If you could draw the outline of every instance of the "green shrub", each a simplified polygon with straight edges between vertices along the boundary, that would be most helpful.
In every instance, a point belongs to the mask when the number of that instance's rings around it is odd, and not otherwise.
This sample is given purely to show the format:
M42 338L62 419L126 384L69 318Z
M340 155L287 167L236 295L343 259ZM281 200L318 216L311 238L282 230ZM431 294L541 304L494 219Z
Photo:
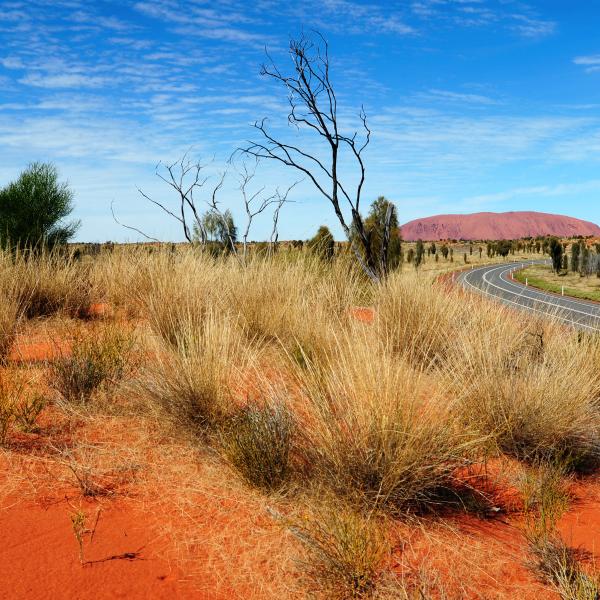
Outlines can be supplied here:
M224 452L230 462L251 485L268 490L275 490L281 487L288 478L290 470L290 452L293 429L292 420L288 410L282 405L248 406L232 419L222 437Z
M79 222L64 223L64 219L69 216L73 209L73 194L66 183L59 183L57 170L54 165L47 163L32 163L16 180L0 190L0 244L4 247L22 247L40 248L45 245L65 244L76 233Z
M82 403L88 402L95 391L105 385L119 381L123 377L128 361L128 354L133 343L132 336L115 328L110 328L103 331L98 335L91 335L78 338L74 341L71 354L60 356L51 366L51 385L67 402Z

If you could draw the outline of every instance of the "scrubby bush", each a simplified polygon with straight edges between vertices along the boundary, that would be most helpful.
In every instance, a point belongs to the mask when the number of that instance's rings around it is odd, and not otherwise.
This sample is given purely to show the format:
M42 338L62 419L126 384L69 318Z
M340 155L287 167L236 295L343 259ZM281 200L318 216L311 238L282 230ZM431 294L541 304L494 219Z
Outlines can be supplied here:
M374 517L365 517L342 503L332 501L314 510L302 521L292 525L293 532L302 540L306 555L301 563L310 589L321 597L341 600L373 597L382 578L382 574L391 555L391 543L383 525Z
M99 332L78 337L74 340L70 354L65 353L50 364L51 374L50 384L61 396L64 400L70 403L84 403L89 401L96 390L110 383L117 383L124 375L132 345L132 339L131 335L116 328L111 327Z
M273 405L259 406L251 405L244 408L229 421L221 437L224 452L228 460L251 485L270 491L276 490L286 483L290 470L290 454L293 430L293 423L290 413L284 405Z
M312 253L324 260L332 260L335 253L335 241L328 227L322 225L318 230L314 237L307 242L307 246Z
M65 218L69 216L73 209L73 193L65 182L60 184L56 167L48 163L32 163L16 180L0 190L0 243L3 247L40 249L44 245L52 246L66 243L75 233L79 225L78 222L65 223Z

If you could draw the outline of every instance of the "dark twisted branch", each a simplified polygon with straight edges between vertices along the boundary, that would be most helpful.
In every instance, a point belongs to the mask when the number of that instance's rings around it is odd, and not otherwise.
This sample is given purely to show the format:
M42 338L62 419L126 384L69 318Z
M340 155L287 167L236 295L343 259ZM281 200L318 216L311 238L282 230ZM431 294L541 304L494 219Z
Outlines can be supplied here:
M368 126L366 114L362 106L359 116L363 132L361 137L357 130L351 135L342 134L339 127L337 98L330 76L330 64L328 44L321 34L317 33L322 46L314 44L303 36L298 40L290 40L289 52L293 67L291 75L284 75L267 53L268 63L263 65L261 74L281 83L287 91L289 108L287 121L298 130L302 128L316 133L325 144L328 156L328 166L314 153L278 139L266 129L266 119L255 122L254 127L262 135L263 141L249 141L243 152L258 159L274 160L304 174L321 194L329 201L344 232L350 241L353 250L363 269L371 279L377 280L387 272L386 257L381 258L383 265L376 258L369 235L360 213L360 204L366 173L363 153L370 143L371 131ZM340 161L346 153L352 158L358 173L358 182L352 188L341 181L338 170ZM347 221L345 214L348 210L352 221Z

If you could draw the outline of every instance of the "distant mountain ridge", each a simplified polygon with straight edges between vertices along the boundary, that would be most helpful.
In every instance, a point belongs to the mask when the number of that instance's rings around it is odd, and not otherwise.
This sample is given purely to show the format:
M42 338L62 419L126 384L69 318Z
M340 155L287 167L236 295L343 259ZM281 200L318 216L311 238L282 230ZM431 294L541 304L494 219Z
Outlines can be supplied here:
M449 239L480 240L520 239L518 238L551 235L559 237L590 236L600 237L600 227L594 223L567 216L529 211L500 213L486 212L467 214L458 214L438 215L411 221L401 226L403 240L412 241L420 240L433 241Z

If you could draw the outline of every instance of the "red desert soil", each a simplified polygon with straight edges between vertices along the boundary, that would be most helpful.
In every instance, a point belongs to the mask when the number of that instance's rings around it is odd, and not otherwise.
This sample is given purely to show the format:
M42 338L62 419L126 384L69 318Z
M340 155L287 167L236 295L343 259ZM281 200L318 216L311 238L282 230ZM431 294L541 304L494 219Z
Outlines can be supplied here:
M195 486L195 478L204 483L211 480L211 470L222 472L214 487L200 487L187 502L177 506L166 472L132 484L131 493L95 500L84 499L75 487L58 488L42 478L34 490L27 486L27 469L34 473L44 461L35 462L36 448L43 454L46 434L14 436L10 452L0 458L0 493L0 512L1 558L4 569L0 584L0 599L23 600L63 599L67 600L162 599L219 600L229 598L261 598L260 589L240 589L254 578L272 590L280 586L289 592L290 584L272 583L286 577L286 554L281 547L291 542L264 510L261 499L233 483L221 467L197 464L188 475L182 466L182 477ZM423 567L437 574L449 592L464 598L543 600L558 598L526 569L526 549L513 492L505 485L497 499L509 512L487 521L466 515L423 521L423 528L399 523L394 568L412 577ZM572 484L573 504L559 526L567 543L588 551L591 567L600 537L600 482L597 478ZM107 446L115 440L125 443L134 432L129 421L115 417L87 425L86 436ZM35 362L47 358L51 346L42 334L18 340L17 357ZM78 511L86 513L88 533L84 537L84 566L81 563L70 517ZM350 312L355 318L368 323L373 320L373 308L359 306ZM5 487L16 470L23 475L21 484ZM183 538L189 544L190 556L181 556L179 546ZM50 410L40 423L45 431L45 421L56 419ZM186 462L184 455L174 454L170 462ZM160 528L165 523L178 529Z
M113 501L102 504L86 502L77 507L67 499L49 503L39 500L18 501L0 512L0 529L3 543L0 552L4 573L0 581L0 598L39 600L56 599L134 599L207 598L181 582L182 572L161 557L162 544L148 529L143 512L134 510L123 501ZM80 509L88 515L89 527L93 527L100 508L99 516L93 540L85 539L85 565L80 565L77 542L74 535L70 518L75 508Z
M592 223L571 217L537 212L509 212L503 213L481 212L483 213L465 214L438 215L411 221L401 226L402 238L408 241L415 241L419 239L426 241L433 241L449 239L479 240L494 239L518 239L531 236L554 235L558 237L589 236L600 236L600 227Z

